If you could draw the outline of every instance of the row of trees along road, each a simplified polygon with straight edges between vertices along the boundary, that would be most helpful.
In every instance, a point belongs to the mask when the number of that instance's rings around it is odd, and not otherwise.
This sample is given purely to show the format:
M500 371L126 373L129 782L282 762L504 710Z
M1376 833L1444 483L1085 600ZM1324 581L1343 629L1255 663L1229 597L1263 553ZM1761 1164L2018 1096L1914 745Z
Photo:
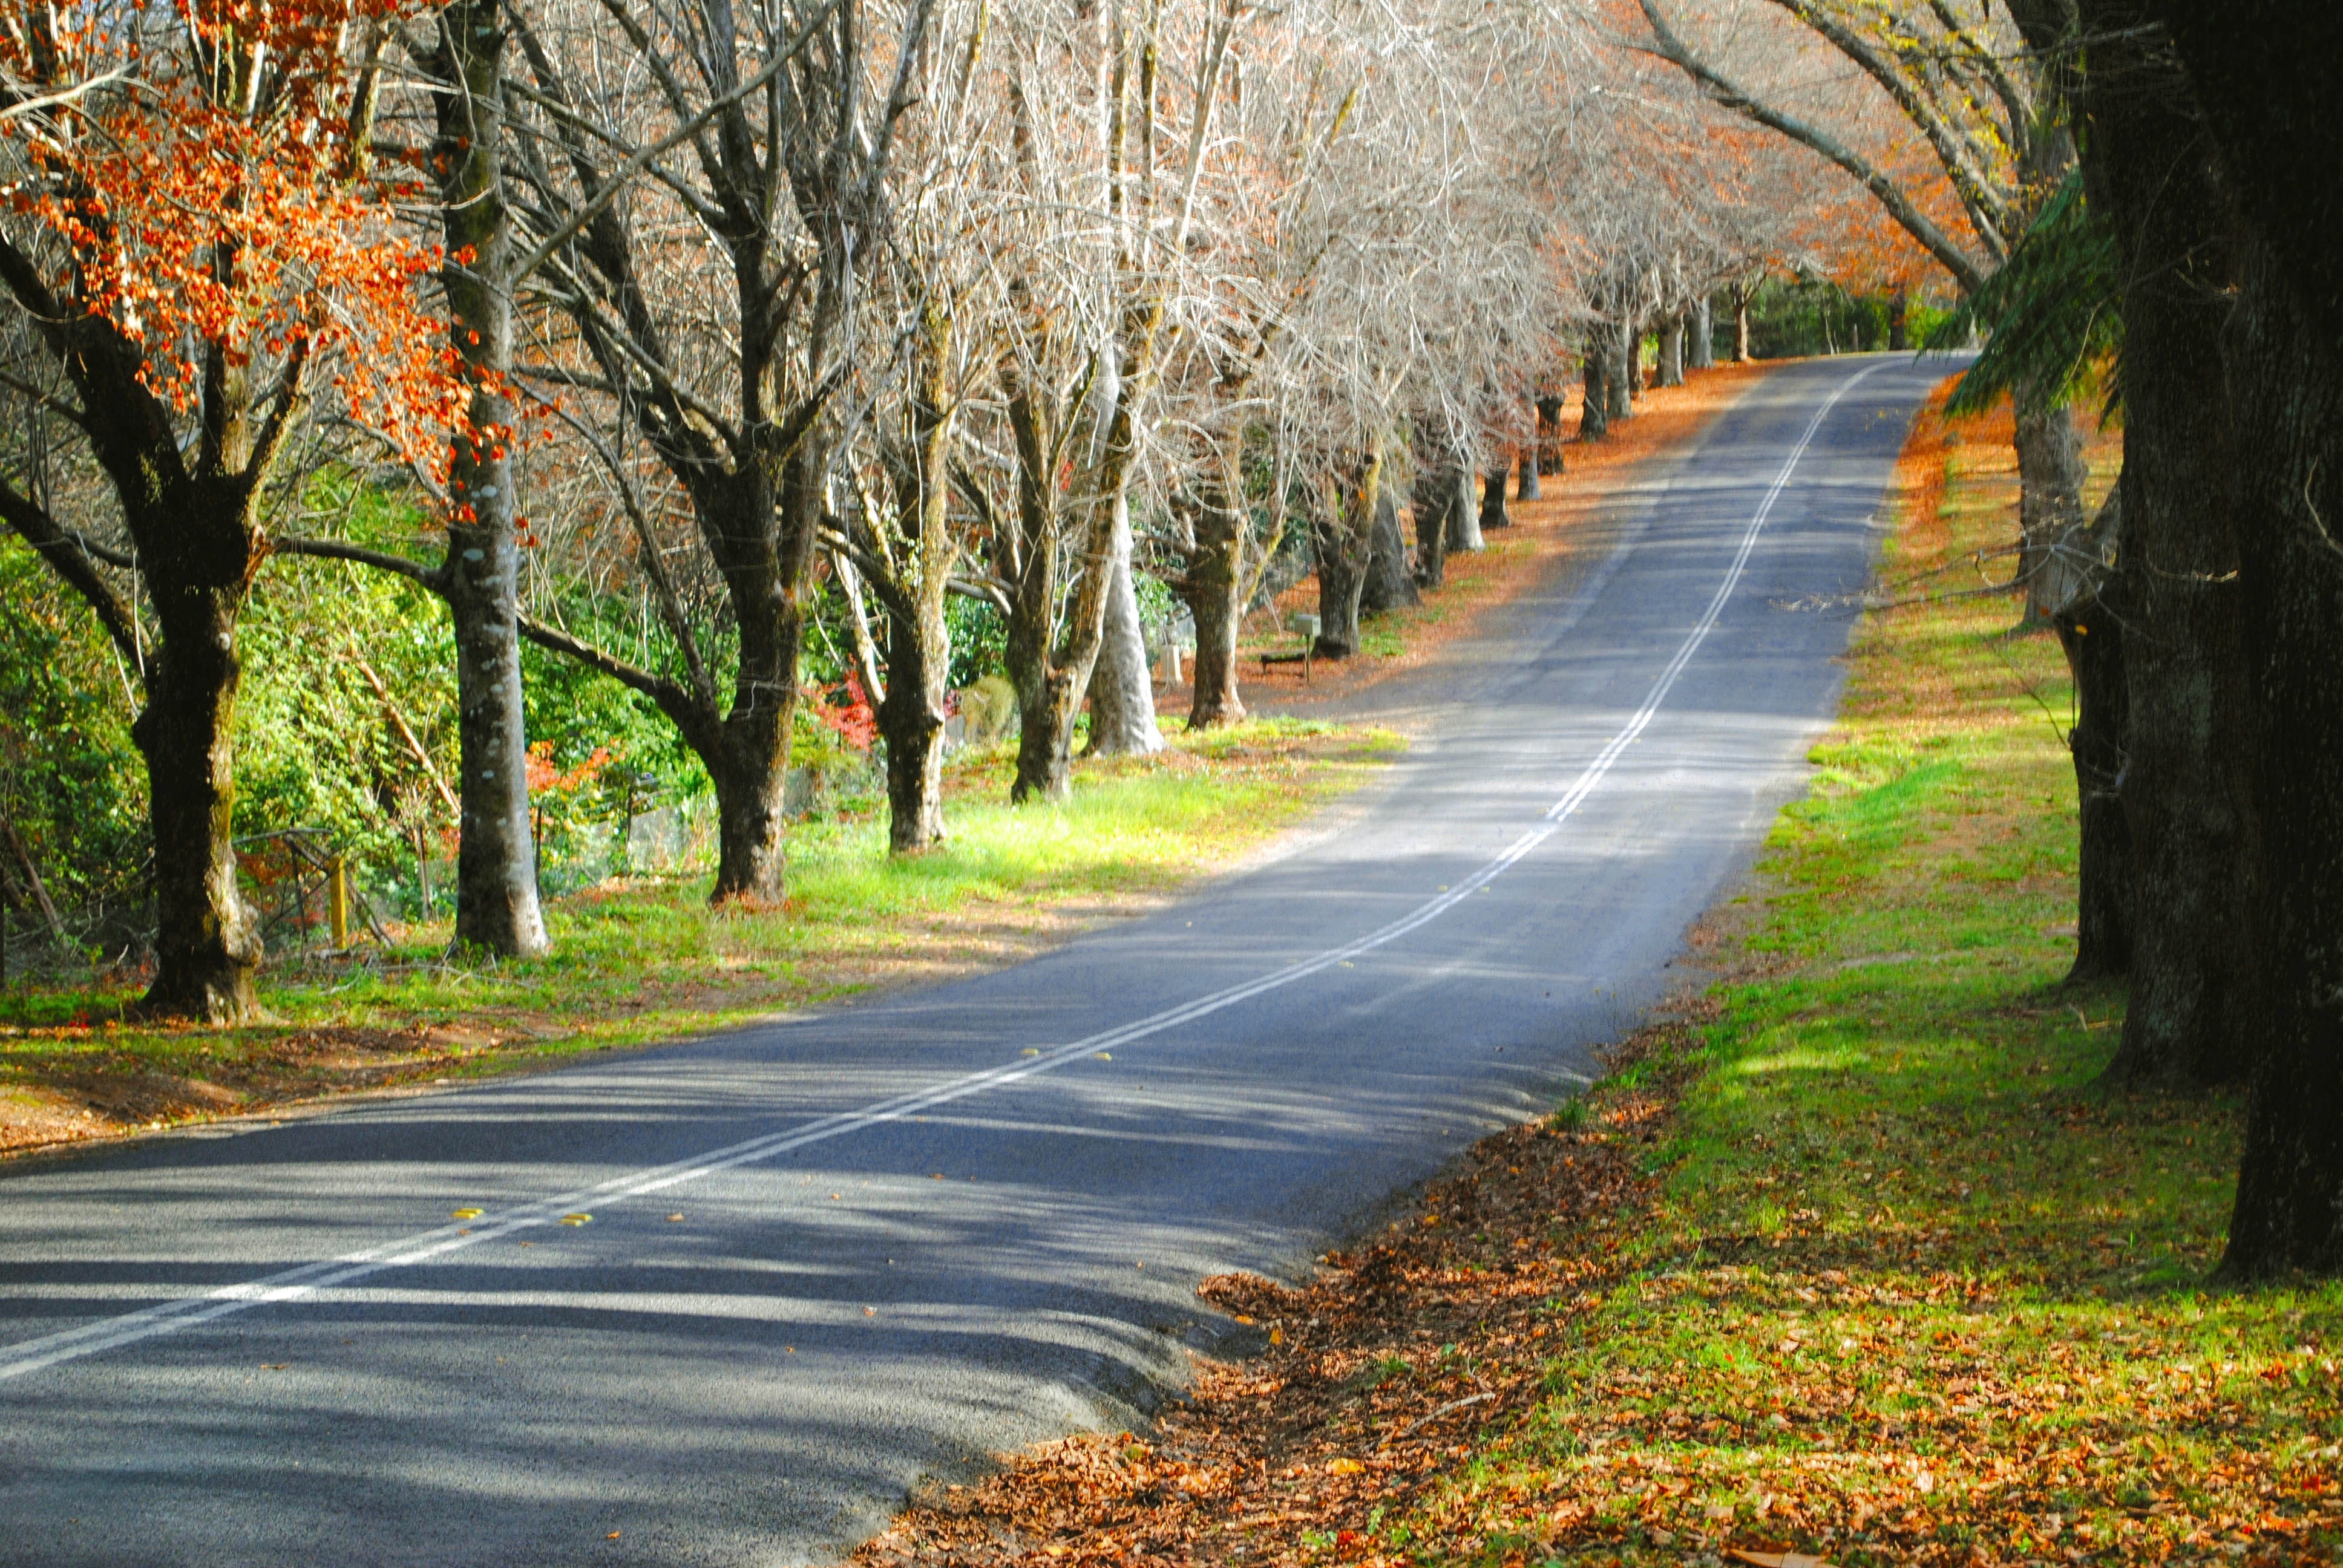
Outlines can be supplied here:
M2328 521L2343 504L2343 282L2335 259L2338 133L2318 91L2332 20L2324 5L2270 0L2215 11L2170 0L1994 0L1859 6L1814 0L1704 9L1641 0L1650 47L1732 110L1832 157L1953 275L1993 341L1956 402L2014 390L2026 499L2019 568L2031 618L2055 620L2077 677L2080 717L2071 738L2082 800L2078 976L2127 972L2131 997L2111 1081L2186 1091L2250 1082L2247 1137L2224 1271L2240 1279L2343 1266L2343 555ZM1878 84L1929 158L1884 159L1768 85L1784 38L1804 29ZM2098 517L2081 518L2066 406L2093 382L2087 367L2113 350L2108 408L2124 425L2124 467Z
M1938 266L1991 342L1961 396L2014 395L2023 500L2012 583L2062 636L2077 676L2083 885L2078 973L2129 971L2133 995L2115 1078L2182 1088L2251 1079L2253 1115L2227 1266L2240 1274L2343 1265L2343 852L2337 437L2338 290L2331 248L2336 128L2317 111L2315 7L2259 0L2217 25L2174 0L1650 0L1259 6L1237 0L349 0L180 12L100 1L1 8L0 519L111 645L147 779L157 960L146 1012L224 1021L249 1015L260 946L230 845L241 623L280 555L335 559L428 595L449 626L460 756L453 789L387 698L385 717L458 819L458 941L496 955L539 951L522 641L631 691L699 762L719 807L718 899L772 903L785 879L783 789L809 637L839 635L885 734L893 846L935 842L955 597L998 618L1021 719L1016 798L1061 796L1083 708L1097 751L1157 748L1140 589L1181 600L1197 630L1192 726L1240 718L1238 625L1282 552L1316 563L1322 655L1353 651L1360 611L1439 587L1444 556L1503 523L1513 462L1526 490L1562 462L1564 374L1583 380L1582 438L1633 415L1647 343L1664 382L1696 363L1769 268L1865 280L1905 300ZM2108 507L2086 519L2074 404L2115 344L2126 465ZM332 595L269 599L276 648L296 612L337 643Z
M997 618L1021 721L1016 798L1061 796L1084 705L1095 751L1158 748L1140 588L1183 600L1197 630L1192 726L1239 719L1238 625L1282 550L1319 564L1322 655L1353 651L1359 611L1415 593L1393 502L1412 491L1423 579L1504 518L1505 472L1523 452L1524 486L1560 463L1563 373L1575 357L1604 394L1586 427L1631 414L1637 345L1656 331L1666 377L1705 351L1710 296L1819 252L1780 216L1826 202L1832 171L1747 129L1632 49L1599 5L1255 5L1244 0L323 0L179 11L93 1L0 9L0 518L106 633L132 693L152 824L156 967L146 1012L225 1021L250 1015L260 945L231 846L243 621L258 594L277 648L296 614L361 667L397 739L372 766L408 768L417 860L439 801L456 817L458 944L502 956L541 952L522 643L623 685L694 757L718 803L716 899L776 902L785 878L784 785L809 636L844 642L885 737L894 847L935 841L955 596ZM459 739L452 787L354 631L326 591L270 596L280 556L377 572L446 615Z

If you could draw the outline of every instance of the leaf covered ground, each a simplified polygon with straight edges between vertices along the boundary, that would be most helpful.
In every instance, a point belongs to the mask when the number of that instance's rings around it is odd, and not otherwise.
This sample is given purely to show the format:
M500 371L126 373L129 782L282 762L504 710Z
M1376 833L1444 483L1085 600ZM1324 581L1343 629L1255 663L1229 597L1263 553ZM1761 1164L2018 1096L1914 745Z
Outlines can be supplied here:
M1394 1227L1336 1255L1300 1288L1223 1277L1202 1293L1269 1332L1258 1358L1199 1365L1194 1385L1146 1435L1074 1439L1021 1457L979 1484L934 1490L861 1555L863 1568L905 1563L1434 1563L1536 1568L1547 1563L2289 1563L2343 1560L2343 1291L2319 1282L2237 1292L2208 1285L2233 1192L2237 1103L2112 1096L2095 1086L2120 1030L2121 987L2071 990L2074 780L2057 730L2071 699L2055 643L2009 635L2014 599L1936 597L1865 620L1840 725L1817 750L1815 788L1777 823L1755 890L1698 933L1721 978L1624 1047L1616 1073L1576 1107L1486 1141ZM1939 594L1986 569L2014 523L2006 426L1949 427L1926 414L1905 453L1899 525L1882 573Z

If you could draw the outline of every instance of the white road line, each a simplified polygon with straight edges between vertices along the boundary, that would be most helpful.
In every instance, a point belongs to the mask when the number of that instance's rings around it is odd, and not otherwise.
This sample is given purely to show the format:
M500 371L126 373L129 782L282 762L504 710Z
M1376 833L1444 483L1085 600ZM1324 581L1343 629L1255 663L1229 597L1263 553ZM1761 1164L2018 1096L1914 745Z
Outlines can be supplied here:
M1641 736L1719 618L1730 596L1741 579L1760 533L1797 465L1832 408L1858 384L1890 362L1883 361L1868 367L1842 384L1816 411L1751 519L1732 565L1703 615L1654 685L1643 707L1612 739L1567 793L1547 812L1547 819L1558 825L1574 810L1628 747Z
M1099 1050L1148 1038L1301 980L1387 944L1428 924L1510 869L1559 830L1648 724L1716 622L1742 578L1764 524L1828 413L1848 392L1887 362L1882 361L1846 379L1817 409L1750 521L1725 579L1628 724L1614 737L1541 822L1463 879L1399 919L1353 942L1174 1008L1003 1066L967 1075L877 1103L545 1200L460 1226L448 1225L365 1250L17 1343L0 1352L0 1382L265 1305L296 1301L390 1270L404 1268L558 1221L566 1213L659 1192L720 1171L883 1124L1048 1071Z

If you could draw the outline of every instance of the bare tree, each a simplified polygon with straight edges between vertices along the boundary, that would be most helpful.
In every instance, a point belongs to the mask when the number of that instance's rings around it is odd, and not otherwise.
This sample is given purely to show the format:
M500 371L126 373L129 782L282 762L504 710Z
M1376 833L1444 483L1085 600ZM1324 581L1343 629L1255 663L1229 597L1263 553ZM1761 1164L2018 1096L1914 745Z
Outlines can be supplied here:
M2074 145L2003 0L1908 0L1861 13L1824 0L1770 0L1781 12L1856 67L1878 100L1800 108L1786 94L1722 61L1679 32L1663 0L1639 0L1656 50L1725 106L1827 158L1864 186L1885 211L1969 293L2003 265L2038 206L2074 164ZM2019 575L2028 587L2028 616L2046 620L2055 613L2053 557L2083 523L2081 442L2057 387L2029 380L2016 387L2016 448L2021 481ZM1864 113L1885 102L1924 143L1930 159L1926 177L1905 170L1868 133ZM1951 196L1952 214L1935 199L1939 186Z
M1001 403L984 441L991 457L970 468L970 487L999 519L994 574L1008 608L1008 669L1019 697L1021 731L1012 799L1059 799L1067 791L1073 726L1106 637L1109 599L1128 593L1128 490L1148 434L1148 401L1159 383L1182 289L1223 65L1243 14L1242 0L1219 0L1186 12L1151 6L1134 19L1120 5L1074 10L1043 3L997 24L1010 37L993 52L1010 127L1011 155L1000 176L1004 199L984 244L1008 280L990 335L999 356ZM1164 72L1166 55L1187 61L1184 72Z
M1005 596L968 568L972 526L985 519L954 505L955 415L978 371L969 363L961 317L979 314L988 277L970 262L963 244L981 190L960 165L960 151L971 139L971 90L988 32L988 12L982 6L940 25L940 36L953 46L932 50L920 95L939 111L910 129L899 165L901 196L874 287L866 293L867 341L898 343L897 353L859 371L850 393L870 414L852 422L839 466L850 480L842 520L824 534L847 604L857 665L876 711L887 754L891 847L897 853L925 849L942 839L941 766L951 650L944 604L956 588L1006 608ZM863 590L868 586L883 619L883 639L871 636Z
M836 398L860 352L858 293L889 223L888 175L900 124L912 108L934 4L913 0L882 25L880 5L859 0L737 9L727 0L679 0L639 10L626 0L602 0L598 9L551 13L521 26L532 118L516 160L529 184L527 215L536 248L521 269L566 325L519 377L544 397L575 400L567 422L603 467L671 649L669 668L649 668L574 630L530 619L523 634L623 681L655 702L705 765L718 796L719 858L712 899L776 900L783 882L783 789L813 563L831 505L841 427ZM689 514L689 583L669 564L677 546L670 501Z

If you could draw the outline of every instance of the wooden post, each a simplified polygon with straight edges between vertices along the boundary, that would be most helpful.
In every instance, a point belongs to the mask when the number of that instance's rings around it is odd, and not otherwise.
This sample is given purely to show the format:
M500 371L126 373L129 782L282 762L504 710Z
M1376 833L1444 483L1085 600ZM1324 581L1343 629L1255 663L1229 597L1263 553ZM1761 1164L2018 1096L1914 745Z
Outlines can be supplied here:
M337 855L332 859L328 869L328 901L333 947L338 951L348 945L347 918L347 887L345 859Z

